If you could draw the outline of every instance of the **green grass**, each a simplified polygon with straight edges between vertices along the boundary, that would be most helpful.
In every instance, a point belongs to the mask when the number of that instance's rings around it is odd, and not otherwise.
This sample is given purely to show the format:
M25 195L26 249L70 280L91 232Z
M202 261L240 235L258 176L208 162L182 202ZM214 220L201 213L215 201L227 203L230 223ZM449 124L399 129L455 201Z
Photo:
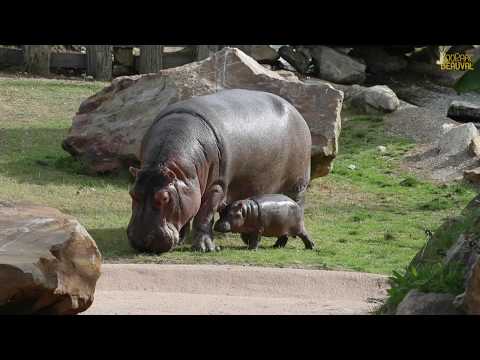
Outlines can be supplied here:
M54 207L77 217L95 239L107 262L191 263L248 264L274 266L346 269L387 274L405 267L425 242L424 228L436 229L446 217L458 215L475 193L464 184L439 186L421 180L399 170L399 159L414 146L406 140L387 136L383 130L382 118L358 117L344 124L340 141L340 153L329 176L312 181L307 197L306 225L318 248L313 251L305 251L300 240L292 238L285 249L270 249L275 240L264 238L258 251L247 251L238 235L217 236L216 241L222 248L222 252L206 254L191 253L186 245L170 253L158 256L135 253L128 245L125 229L130 217L130 200L127 191L130 179L128 175L94 177L86 175L79 164L61 149L61 142L67 133L72 118L82 100L104 87L105 83L89 83L52 80L12 79L0 79L0 199L30 201ZM387 152L381 154L376 148L380 145L387 146ZM349 165L355 165L355 170L350 170Z

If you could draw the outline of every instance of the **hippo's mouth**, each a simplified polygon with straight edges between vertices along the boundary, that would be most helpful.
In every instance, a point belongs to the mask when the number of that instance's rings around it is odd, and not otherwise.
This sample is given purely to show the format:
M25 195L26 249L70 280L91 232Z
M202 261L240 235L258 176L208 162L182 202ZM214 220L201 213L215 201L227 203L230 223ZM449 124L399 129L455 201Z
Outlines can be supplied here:
M169 223L165 223L152 231L144 237L140 247L142 251L146 251L156 253L164 253L170 251L176 247L179 243L180 237L179 232L174 225Z

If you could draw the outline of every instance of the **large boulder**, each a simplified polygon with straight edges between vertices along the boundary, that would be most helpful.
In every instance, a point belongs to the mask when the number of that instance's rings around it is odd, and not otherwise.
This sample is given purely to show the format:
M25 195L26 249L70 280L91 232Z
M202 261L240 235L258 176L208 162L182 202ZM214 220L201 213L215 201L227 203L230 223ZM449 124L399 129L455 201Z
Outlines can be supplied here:
M397 307L396 315L454 315L462 313L453 305L456 295L440 293L425 293L415 290L411 290Z
M43 314L70 315L82 312L89 308L93 301L96 283L100 275L101 255L94 241L83 227L73 217L66 215L55 209L40 206L0 202L0 314Z
M358 57L364 60L367 66L367 71L371 73L376 74L398 72L404 69L409 65L406 59L400 56L394 56L390 55L384 50L380 47L356 47L350 54L350 55Z
M363 83L366 77L365 72L366 68L364 64L341 52L325 46L317 46L311 49L311 55L318 72L318 76L322 79L340 84L356 84Z
M440 139L438 144L439 148L439 153L443 155L450 156L458 154L469 150L471 144L474 139L479 136L477 128L471 123L467 123L452 128Z
M294 78L288 79L267 69L237 48L225 48L203 61L189 64L176 68L163 70L156 74L151 74L118 78L109 86L83 102L74 118L72 127L63 143L64 149L83 162L91 172L108 172L138 163L141 141L157 114L170 104L196 96L206 95L225 89L245 89L266 91L281 96L294 105L307 121L312 135L312 176L324 176L329 173L331 164L337 153L341 124L340 114L343 101L343 93L327 84L306 84Z
M480 123L480 105L469 103L471 102L459 101L452 101L449 107L447 116L459 122L465 123L472 122L476 123Z
M480 315L480 261L477 260L476 264L471 271L467 280L466 290L462 298L462 302L461 304L464 310L469 314Z
M478 167L473 169L467 170L464 171L464 179L475 184L480 185L480 167Z
M394 92L389 87L378 85L370 87L363 87L359 85L352 85L350 89L345 92L345 106L351 110L355 110L361 113L376 115L394 112L400 105L400 101Z
M264 64L262 63L268 64L275 63L280 57L276 50L268 45L232 45L232 47L237 47L245 53L250 56L258 62Z

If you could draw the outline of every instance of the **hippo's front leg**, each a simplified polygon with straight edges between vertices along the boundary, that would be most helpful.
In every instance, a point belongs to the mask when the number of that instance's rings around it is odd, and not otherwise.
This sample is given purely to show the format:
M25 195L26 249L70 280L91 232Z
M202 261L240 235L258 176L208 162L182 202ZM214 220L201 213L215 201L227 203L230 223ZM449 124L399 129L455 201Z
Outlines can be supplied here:
M193 221L193 240L192 251L215 251L216 249L213 239L213 235L214 215L222 203L224 198L224 193L223 188L219 185L214 185L204 195L201 206Z

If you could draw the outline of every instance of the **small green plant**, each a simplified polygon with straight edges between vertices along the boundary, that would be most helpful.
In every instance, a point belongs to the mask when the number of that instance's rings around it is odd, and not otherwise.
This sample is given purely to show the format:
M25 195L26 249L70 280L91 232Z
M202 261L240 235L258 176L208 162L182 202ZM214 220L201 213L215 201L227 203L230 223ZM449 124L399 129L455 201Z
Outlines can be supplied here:
M416 187L419 183L419 181L415 178L410 176L408 177L407 177L403 180L400 183L401 186L408 187Z
M417 268L412 266L408 268L403 272L393 271L392 275L389 279L391 287L388 291L388 299L378 313L390 313L394 311L400 303L411 290L415 289L422 292L443 293L447 293L457 295L464 291L464 280L465 268L463 264L455 263L444 265L440 262L435 264L426 264Z
M444 210L452 207L452 201L448 199L444 198L436 198L431 201L420 205L419 208L421 210L433 211Z
M388 241L390 240L394 240L396 238L394 234L389 230L387 230L384 234L384 240Z

